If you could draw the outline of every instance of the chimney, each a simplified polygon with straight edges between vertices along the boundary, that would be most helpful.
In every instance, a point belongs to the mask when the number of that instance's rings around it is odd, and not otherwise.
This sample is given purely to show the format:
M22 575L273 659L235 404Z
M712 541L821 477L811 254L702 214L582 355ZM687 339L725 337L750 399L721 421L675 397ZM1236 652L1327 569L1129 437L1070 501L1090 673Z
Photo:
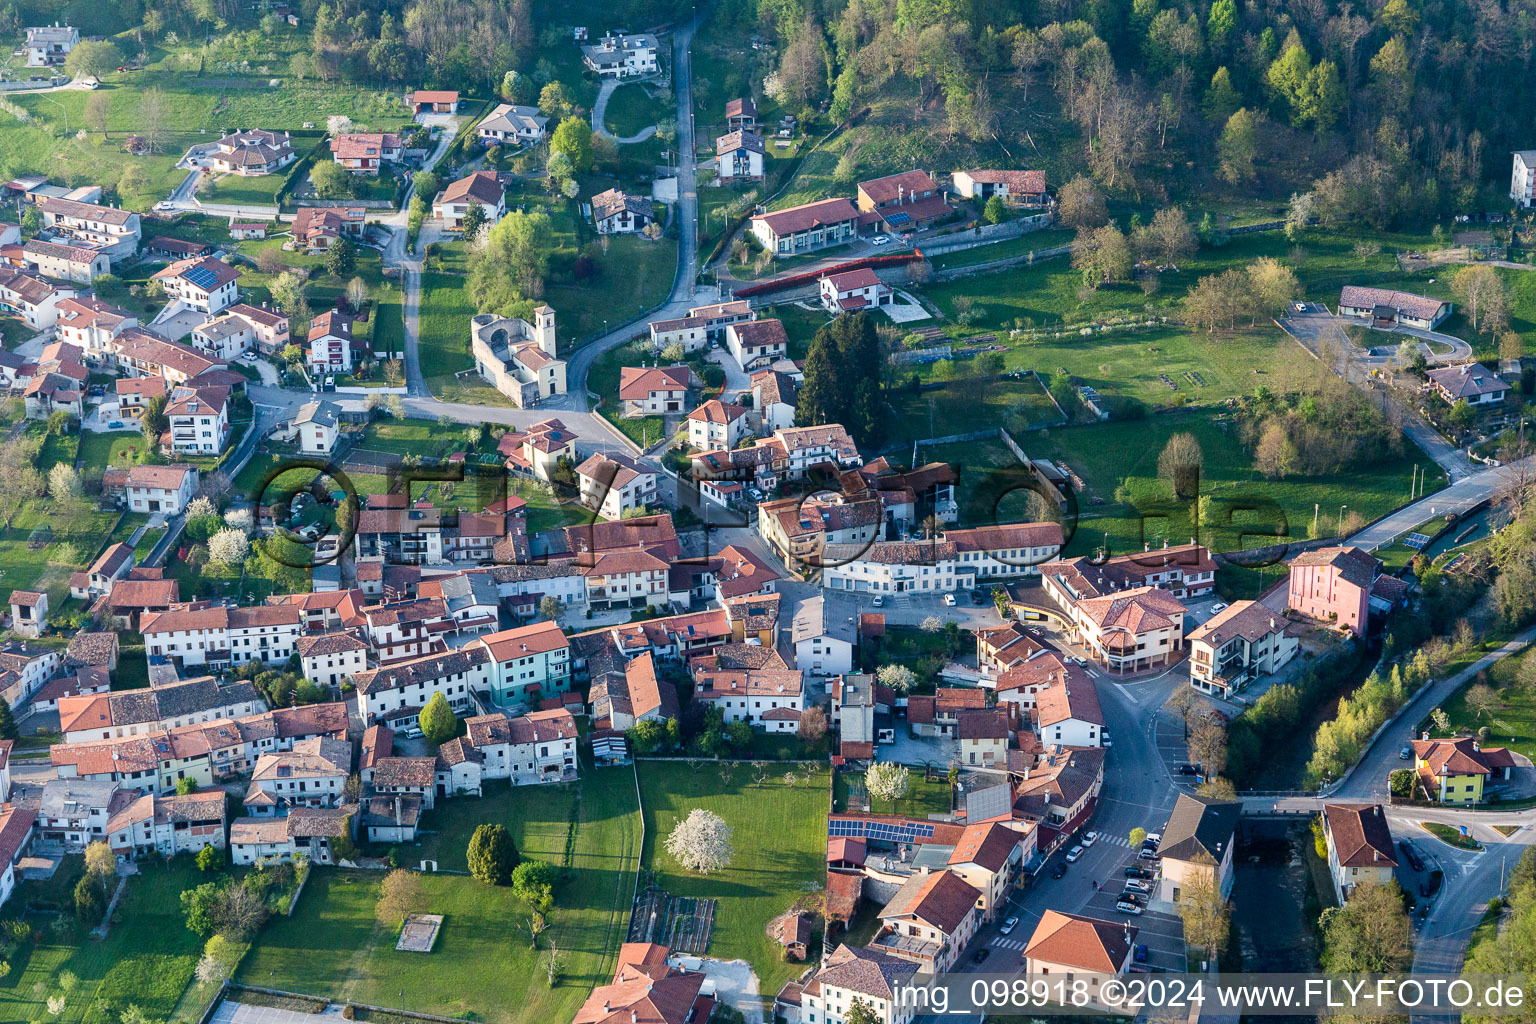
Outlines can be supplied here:
M1421 738L1422 740L1427 741L1430 739L1430 734L1428 730L1426 730L1422 733Z

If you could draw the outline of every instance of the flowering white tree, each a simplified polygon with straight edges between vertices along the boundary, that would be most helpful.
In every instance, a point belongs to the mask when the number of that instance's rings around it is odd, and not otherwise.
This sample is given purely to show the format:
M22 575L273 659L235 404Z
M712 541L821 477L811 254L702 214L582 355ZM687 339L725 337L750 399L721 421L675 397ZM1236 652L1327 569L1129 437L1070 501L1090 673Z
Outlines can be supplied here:
M897 694L906 694L916 682L915 673L905 665L892 663L881 666L877 671L877 680L883 685L891 687Z
M871 797L893 802L905 796L910 788L910 772L905 766L892 762L876 762L870 766L865 776L865 787Z
M728 865L733 855L732 830L719 815L702 808L695 808L673 830L665 839L667 852L687 869L705 873L722 869Z
M243 562L249 550L249 541L245 533L237 529L224 529L213 535L208 542L208 551L210 560L226 565L237 565Z
M185 513L188 520L207 517L215 517L219 514L215 504L209 497L201 496L191 500L186 507Z
M332 136L351 133L361 130L362 126L358 125L345 115L332 115L327 117L327 130Z
M224 514L224 521L227 526L248 534L254 525L254 517L252 512L249 508L242 507L232 509Z

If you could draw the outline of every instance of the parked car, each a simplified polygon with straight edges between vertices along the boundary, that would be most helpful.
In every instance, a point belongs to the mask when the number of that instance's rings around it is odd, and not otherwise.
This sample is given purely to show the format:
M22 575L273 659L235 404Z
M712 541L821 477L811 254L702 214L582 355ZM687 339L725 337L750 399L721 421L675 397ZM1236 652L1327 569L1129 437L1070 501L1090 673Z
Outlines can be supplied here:
M1195 776L1200 774L1199 766L1187 763L1179 765L1176 773L1186 776Z
M1148 948L1146 944L1137 944L1134 948L1133 957L1134 961L1139 963L1146 962L1148 958Z
M1071 863L1080 859L1084 852L1083 846L1078 845L1070 849L1065 858L1066 862Z
M1218 613L1224 610L1228 607L1228 604L1223 602L1217 602L1212 607L1212 613Z
M1422 871L1424 868L1424 862L1416 847L1408 839L1399 841L1399 847L1411 866L1416 871Z
M954 593L945 593L943 601L945 605L951 607L956 606L957 602Z
M986 598L981 591L972 589L971 594L971 598L973 605L982 606L986 604Z
M1160 845L1162 837L1161 833L1148 833L1145 838L1145 841L1153 843L1155 845Z
M873 599L872 606L878 608L883 607L884 603L883 595L876 595Z
M1082 839L1082 846L1086 847L1090 847L1098 841L1099 837L1098 833L1094 831L1090 831L1085 833Z
M1052 873L1052 879L1061 879L1066 873L1068 869L1067 862L1058 862Z
M1138 879L1149 879L1153 877L1153 872L1144 868L1133 865L1125 868L1124 871L1125 878Z
M123 428L125 424L121 421L113 421L108 424L108 429L112 429L114 430Z
M890 240L889 236L882 235L871 239L870 245L875 246L881 246L889 244Z
M1404 745L1399 752L1400 759L1410 759L1413 755L1413 750L1411 745Z
M1140 906L1145 907L1147 900L1146 895L1126 888L1119 896L1120 901L1130 902Z
M1143 846L1138 853L1138 859L1143 860L1156 860L1158 855L1155 847Z
M1015 929L1019 922L1019 918L1015 916L1007 918L999 930L1001 934L1008 935Z
M990 954L990 949L986 947L982 947L973 954L972 959L974 963L980 964L986 961Z
M1143 912L1142 908L1133 902L1122 900L1116 904L1116 910L1121 913L1139 915Z
M1134 878L1126 880L1125 887L1128 890L1143 894L1148 894L1152 891L1149 883L1138 878Z

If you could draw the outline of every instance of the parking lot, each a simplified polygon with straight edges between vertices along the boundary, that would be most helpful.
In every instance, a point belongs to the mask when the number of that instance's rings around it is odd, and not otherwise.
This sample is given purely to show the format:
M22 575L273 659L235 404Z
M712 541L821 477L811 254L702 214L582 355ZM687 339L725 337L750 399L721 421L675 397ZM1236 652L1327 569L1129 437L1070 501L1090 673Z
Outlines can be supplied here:
M1434 849L1436 841L1426 837L1409 837L1411 844L1422 865L1422 869L1415 869L1402 847L1403 839L1395 836L1397 865L1395 876L1402 888L1413 900L1415 923L1423 917L1429 906L1438 896L1443 883L1443 866L1439 863Z

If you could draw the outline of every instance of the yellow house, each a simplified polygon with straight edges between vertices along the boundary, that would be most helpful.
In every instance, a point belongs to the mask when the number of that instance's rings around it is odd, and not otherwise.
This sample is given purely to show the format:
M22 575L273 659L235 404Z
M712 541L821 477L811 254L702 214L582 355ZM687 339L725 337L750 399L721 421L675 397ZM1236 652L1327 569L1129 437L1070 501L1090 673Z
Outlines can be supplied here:
M1426 733L1423 738L1412 743L1416 770L1421 786L1433 798L1448 804L1475 804L1484 801L1486 789L1511 777L1515 760L1506 748L1481 748L1476 738L1430 739Z

